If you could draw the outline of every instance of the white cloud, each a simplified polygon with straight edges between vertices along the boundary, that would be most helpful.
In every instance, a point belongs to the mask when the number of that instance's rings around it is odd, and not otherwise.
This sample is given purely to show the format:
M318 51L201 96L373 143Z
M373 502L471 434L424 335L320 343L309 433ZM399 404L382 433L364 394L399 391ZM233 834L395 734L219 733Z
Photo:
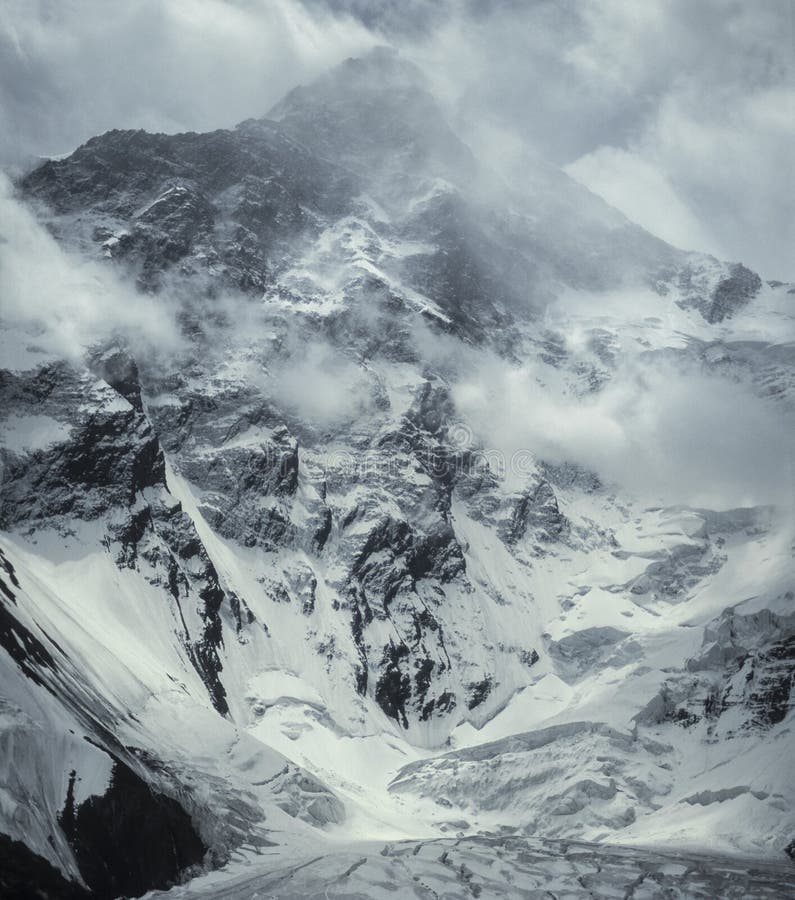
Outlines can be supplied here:
M484 446L510 460L517 451L527 450L549 462L575 461L599 473L607 481L625 487L649 504L684 504L720 508L780 502L789 477L791 420L783 419L778 409L740 385L668 359L652 357L625 362L602 392L581 397L572 396L556 379L555 371L543 366L511 366L500 360L486 361L455 387L454 396L461 415L475 429Z
M318 428L331 427L351 421L371 407L370 374L329 344L316 340L307 344L305 337L299 347L271 366L270 375L266 387L270 394L285 410Z
M628 150L603 146L567 166L565 171L625 214L630 219L670 243L685 249L711 253L720 258L727 256L725 250L698 217L679 196L663 172L641 156Z
M283 0L148 0L110 4L103 0L7 0L0 24L0 160L17 163L23 155L66 153L88 138L111 128L142 128L158 131L203 130L232 126L242 119L264 114L285 92L349 55L364 51L374 40L359 23L320 11L311 16L300 3Z
M0 173L0 295L2 302L0 313L5 327L16 326L36 336L36 343L49 352L77 360L91 344L120 335L126 339L138 355L147 356L155 353L172 354L182 345L173 309L163 297L153 297L141 294L113 268L65 251L25 206L18 201L7 178Z

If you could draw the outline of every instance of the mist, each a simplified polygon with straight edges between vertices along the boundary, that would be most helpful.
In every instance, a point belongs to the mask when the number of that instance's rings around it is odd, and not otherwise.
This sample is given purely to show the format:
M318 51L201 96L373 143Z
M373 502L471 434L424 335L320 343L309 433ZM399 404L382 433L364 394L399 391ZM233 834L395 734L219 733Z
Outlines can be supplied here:
M81 0L65 3L49 0L10 0L0 24L0 113L2 124L0 156L6 164L24 165L31 157L65 154L92 136L114 128L140 128L160 132L201 131L233 126L245 118L261 116L298 82L310 80L341 59L366 49L373 42L366 30L351 19L321 12L310 16L300 4L283 0L268 3L182 0L168 3L150 0L114 5L112 12L103 0Z
M481 447L506 459L506 483L518 488L522 480L511 469L511 460L524 452L551 463L574 462L598 474L606 484L628 490L644 504L725 508L785 503L792 494L793 418L743 385L701 372L695 364L674 363L670 358L651 356L625 360L600 392L575 397L562 382L557 372L544 364L513 366L495 359L484 360L470 376L459 379L452 392L463 421L469 425Z
M0 24L0 163L18 172L35 158L66 153L93 135L111 128L139 128L168 132L229 127L242 119L264 115L293 85L305 83L343 59L383 43L393 45L424 68L458 132L497 167L520 157L505 148L524 147L565 170L647 229L678 246L742 261L769 278L795 278L791 254L795 231L790 199L795 189L793 54L793 6L785 0L750 5L736 0L707 0L696 5L682 0L554 2L462 2L360 3L355 0L182 0L166 3L147 0L108 8L101 0L10 0Z
M0 173L0 315L5 327L11 327L27 335L45 352L78 362L90 346L116 339L124 341L137 356L173 358L184 346L184 341L177 319L177 308L162 296L152 296L138 291L132 276L121 269L63 247L28 207L19 200L9 179Z

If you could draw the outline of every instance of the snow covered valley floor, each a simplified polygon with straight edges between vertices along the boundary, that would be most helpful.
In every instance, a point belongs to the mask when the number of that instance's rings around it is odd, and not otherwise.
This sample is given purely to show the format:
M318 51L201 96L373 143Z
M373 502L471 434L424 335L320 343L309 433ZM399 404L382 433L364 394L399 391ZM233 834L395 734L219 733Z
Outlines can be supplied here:
M583 898L627 900L780 900L795 895L792 867L787 864L684 853L667 854L656 851L577 842L553 841L508 836L480 837L385 843L363 842L341 847L325 847L321 841L311 852L288 860L263 854L229 866L228 871L211 875L165 893L155 892L147 896L167 900L388 900L463 900L470 898L516 900L579 900Z

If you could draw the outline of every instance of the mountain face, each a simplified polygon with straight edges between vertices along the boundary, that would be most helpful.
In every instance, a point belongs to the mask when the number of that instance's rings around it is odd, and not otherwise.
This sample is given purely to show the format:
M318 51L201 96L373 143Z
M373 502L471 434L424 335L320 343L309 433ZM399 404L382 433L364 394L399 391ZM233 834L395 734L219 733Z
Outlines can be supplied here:
M338 840L463 837L454 884L479 896L481 855L502 854L521 870L524 839L715 850L785 861L793 851L792 687L795 676L795 592L791 503L705 508L702 502L655 504L552 441L567 424L543 418L536 445L503 443L471 400L496 371L530 403L553 395L588 411L613 389L625 370L682 372L687 384L728 386L790 423L795 402L792 287L767 284L744 266L677 249L643 231L559 171L537 162L520 184L508 184L475 157L449 127L417 69L387 51L377 51L289 94L269 115L225 132L172 135L114 130L27 174L18 193L72 259L88 258L135 285L136 300L177 325L180 340L165 353L130 336L122 323L66 354L46 326L8 317L3 332L0 514L1 828L8 870L28 871L34 853L51 896L141 894L259 851L288 864ZM616 885L639 875L614 846ZM521 432L524 406L500 414ZM743 896L776 896L750 881ZM51 283L48 301L55 308L64 285ZM420 843L405 866L424 866ZM660 891L672 870L659 862Z

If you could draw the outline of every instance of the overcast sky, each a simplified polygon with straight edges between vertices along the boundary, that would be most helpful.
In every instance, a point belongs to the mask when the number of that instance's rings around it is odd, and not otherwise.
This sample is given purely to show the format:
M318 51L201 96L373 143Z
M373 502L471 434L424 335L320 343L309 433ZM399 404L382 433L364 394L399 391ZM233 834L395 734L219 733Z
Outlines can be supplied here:
M795 87L795 2L788 0L416 0L5 0L0 21L0 161L7 167L19 166L28 156L66 153L92 135L111 128L140 127L164 131L220 128L265 112L288 88L375 44L392 43L426 69L459 132L481 152L504 158L526 143L654 232L677 245L743 261L768 278L795 279Z

